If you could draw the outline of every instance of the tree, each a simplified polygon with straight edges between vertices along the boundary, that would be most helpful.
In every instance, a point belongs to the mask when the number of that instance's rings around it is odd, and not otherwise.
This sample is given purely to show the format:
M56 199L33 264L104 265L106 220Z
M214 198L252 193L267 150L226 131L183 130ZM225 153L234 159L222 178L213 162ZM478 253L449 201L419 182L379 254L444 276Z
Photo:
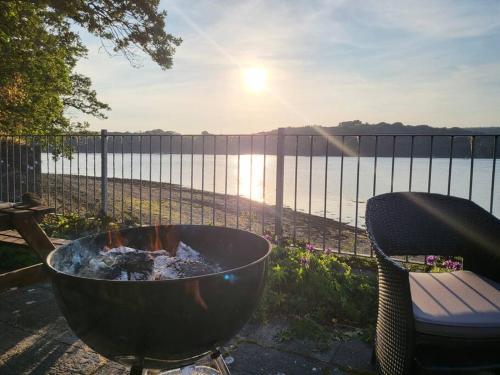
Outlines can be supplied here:
M67 112L72 109L99 118L106 118L106 111L110 109L108 105L98 100L89 78L74 71L79 59L86 56L88 52L77 33L71 28L71 23L76 23L100 38L105 43L110 42L114 52L122 53L134 66L138 66L137 57L140 51L148 55L163 69L172 67L172 57L182 40L164 32L166 12L158 11L158 0L93 0L89 1L77 0L17 0L0 3L0 133L20 132L38 134L69 132L85 129L89 124L71 121Z

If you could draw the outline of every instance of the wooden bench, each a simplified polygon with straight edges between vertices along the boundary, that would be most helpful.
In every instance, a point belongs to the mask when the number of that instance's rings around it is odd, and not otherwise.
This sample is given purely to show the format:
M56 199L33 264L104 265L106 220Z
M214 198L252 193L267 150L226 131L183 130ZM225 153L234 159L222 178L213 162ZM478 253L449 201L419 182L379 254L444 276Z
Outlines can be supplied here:
M52 250L67 243L67 240L48 238L44 231L40 227L38 223L47 213L53 212L52 208L41 206L35 207L23 207L9 208L0 210L0 243L29 247L33 249L42 256L46 255ZM47 277L43 263L39 263L31 266L5 273L0 274L0 292L7 289L28 285L43 280Z
M25 247L30 247L18 232L14 230L5 230L0 232L0 244L13 245ZM59 247L71 241L68 240L50 237L51 242L53 243L55 247Z

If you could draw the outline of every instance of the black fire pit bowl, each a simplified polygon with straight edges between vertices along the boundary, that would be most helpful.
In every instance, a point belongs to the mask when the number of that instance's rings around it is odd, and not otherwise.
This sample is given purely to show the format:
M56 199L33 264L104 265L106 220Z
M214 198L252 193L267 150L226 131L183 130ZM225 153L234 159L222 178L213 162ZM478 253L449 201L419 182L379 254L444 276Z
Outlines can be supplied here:
M270 250L269 242L257 235L241 230L209 226L179 225L177 226L145 227L129 229L79 239L50 253L47 262L54 290L59 306L69 325L76 335L95 351L112 360L128 365L150 368L165 369L185 366L210 353L233 337L249 319L261 296L268 264L267 260ZM162 238L173 229L182 241L205 256L220 264L225 271L196 277L157 281L119 281L95 279L75 276L60 271L60 262L71 257L81 256L86 252L96 253L106 245L110 237L121 235L124 245L140 249L148 249L158 232Z

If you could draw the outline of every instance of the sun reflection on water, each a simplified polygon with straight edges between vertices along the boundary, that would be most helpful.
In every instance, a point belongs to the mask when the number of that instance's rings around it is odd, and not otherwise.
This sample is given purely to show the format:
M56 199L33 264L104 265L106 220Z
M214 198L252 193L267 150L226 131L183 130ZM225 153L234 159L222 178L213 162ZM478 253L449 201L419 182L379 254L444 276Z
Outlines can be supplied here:
M241 155L240 160L240 171L239 190L240 196L247 197L255 201L260 202L264 202L264 180L263 176L264 168L264 159L263 155Z

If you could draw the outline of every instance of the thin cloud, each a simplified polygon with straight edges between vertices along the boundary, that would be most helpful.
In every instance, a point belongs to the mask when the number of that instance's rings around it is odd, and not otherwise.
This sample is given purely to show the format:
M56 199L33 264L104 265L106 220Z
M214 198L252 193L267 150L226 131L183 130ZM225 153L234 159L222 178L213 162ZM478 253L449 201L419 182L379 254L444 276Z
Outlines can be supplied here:
M177 49L173 69L165 72L145 58L143 69L133 69L122 57L111 58L98 50L99 42L91 38L89 59L80 63L78 69L91 77L100 97L111 105L113 109L107 122L92 121L94 127L105 126L112 130L132 130L165 127L172 130L194 133L204 130L217 132L253 132L271 129L280 126L312 124L334 125L341 121L357 118L370 122L387 121L402 121L406 123L426 123L443 126L498 123L500 112L497 104L500 99L500 51L495 47L500 41L500 3L485 1L477 2L448 0L415 2L363 1L266 1L262 0L214 2L210 0L190 1L167 0L160 3L169 13L167 21L168 32L181 36L185 42ZM268 69L270 92L257 95L249 95L242 86L240 68L253 65L264 66Z

